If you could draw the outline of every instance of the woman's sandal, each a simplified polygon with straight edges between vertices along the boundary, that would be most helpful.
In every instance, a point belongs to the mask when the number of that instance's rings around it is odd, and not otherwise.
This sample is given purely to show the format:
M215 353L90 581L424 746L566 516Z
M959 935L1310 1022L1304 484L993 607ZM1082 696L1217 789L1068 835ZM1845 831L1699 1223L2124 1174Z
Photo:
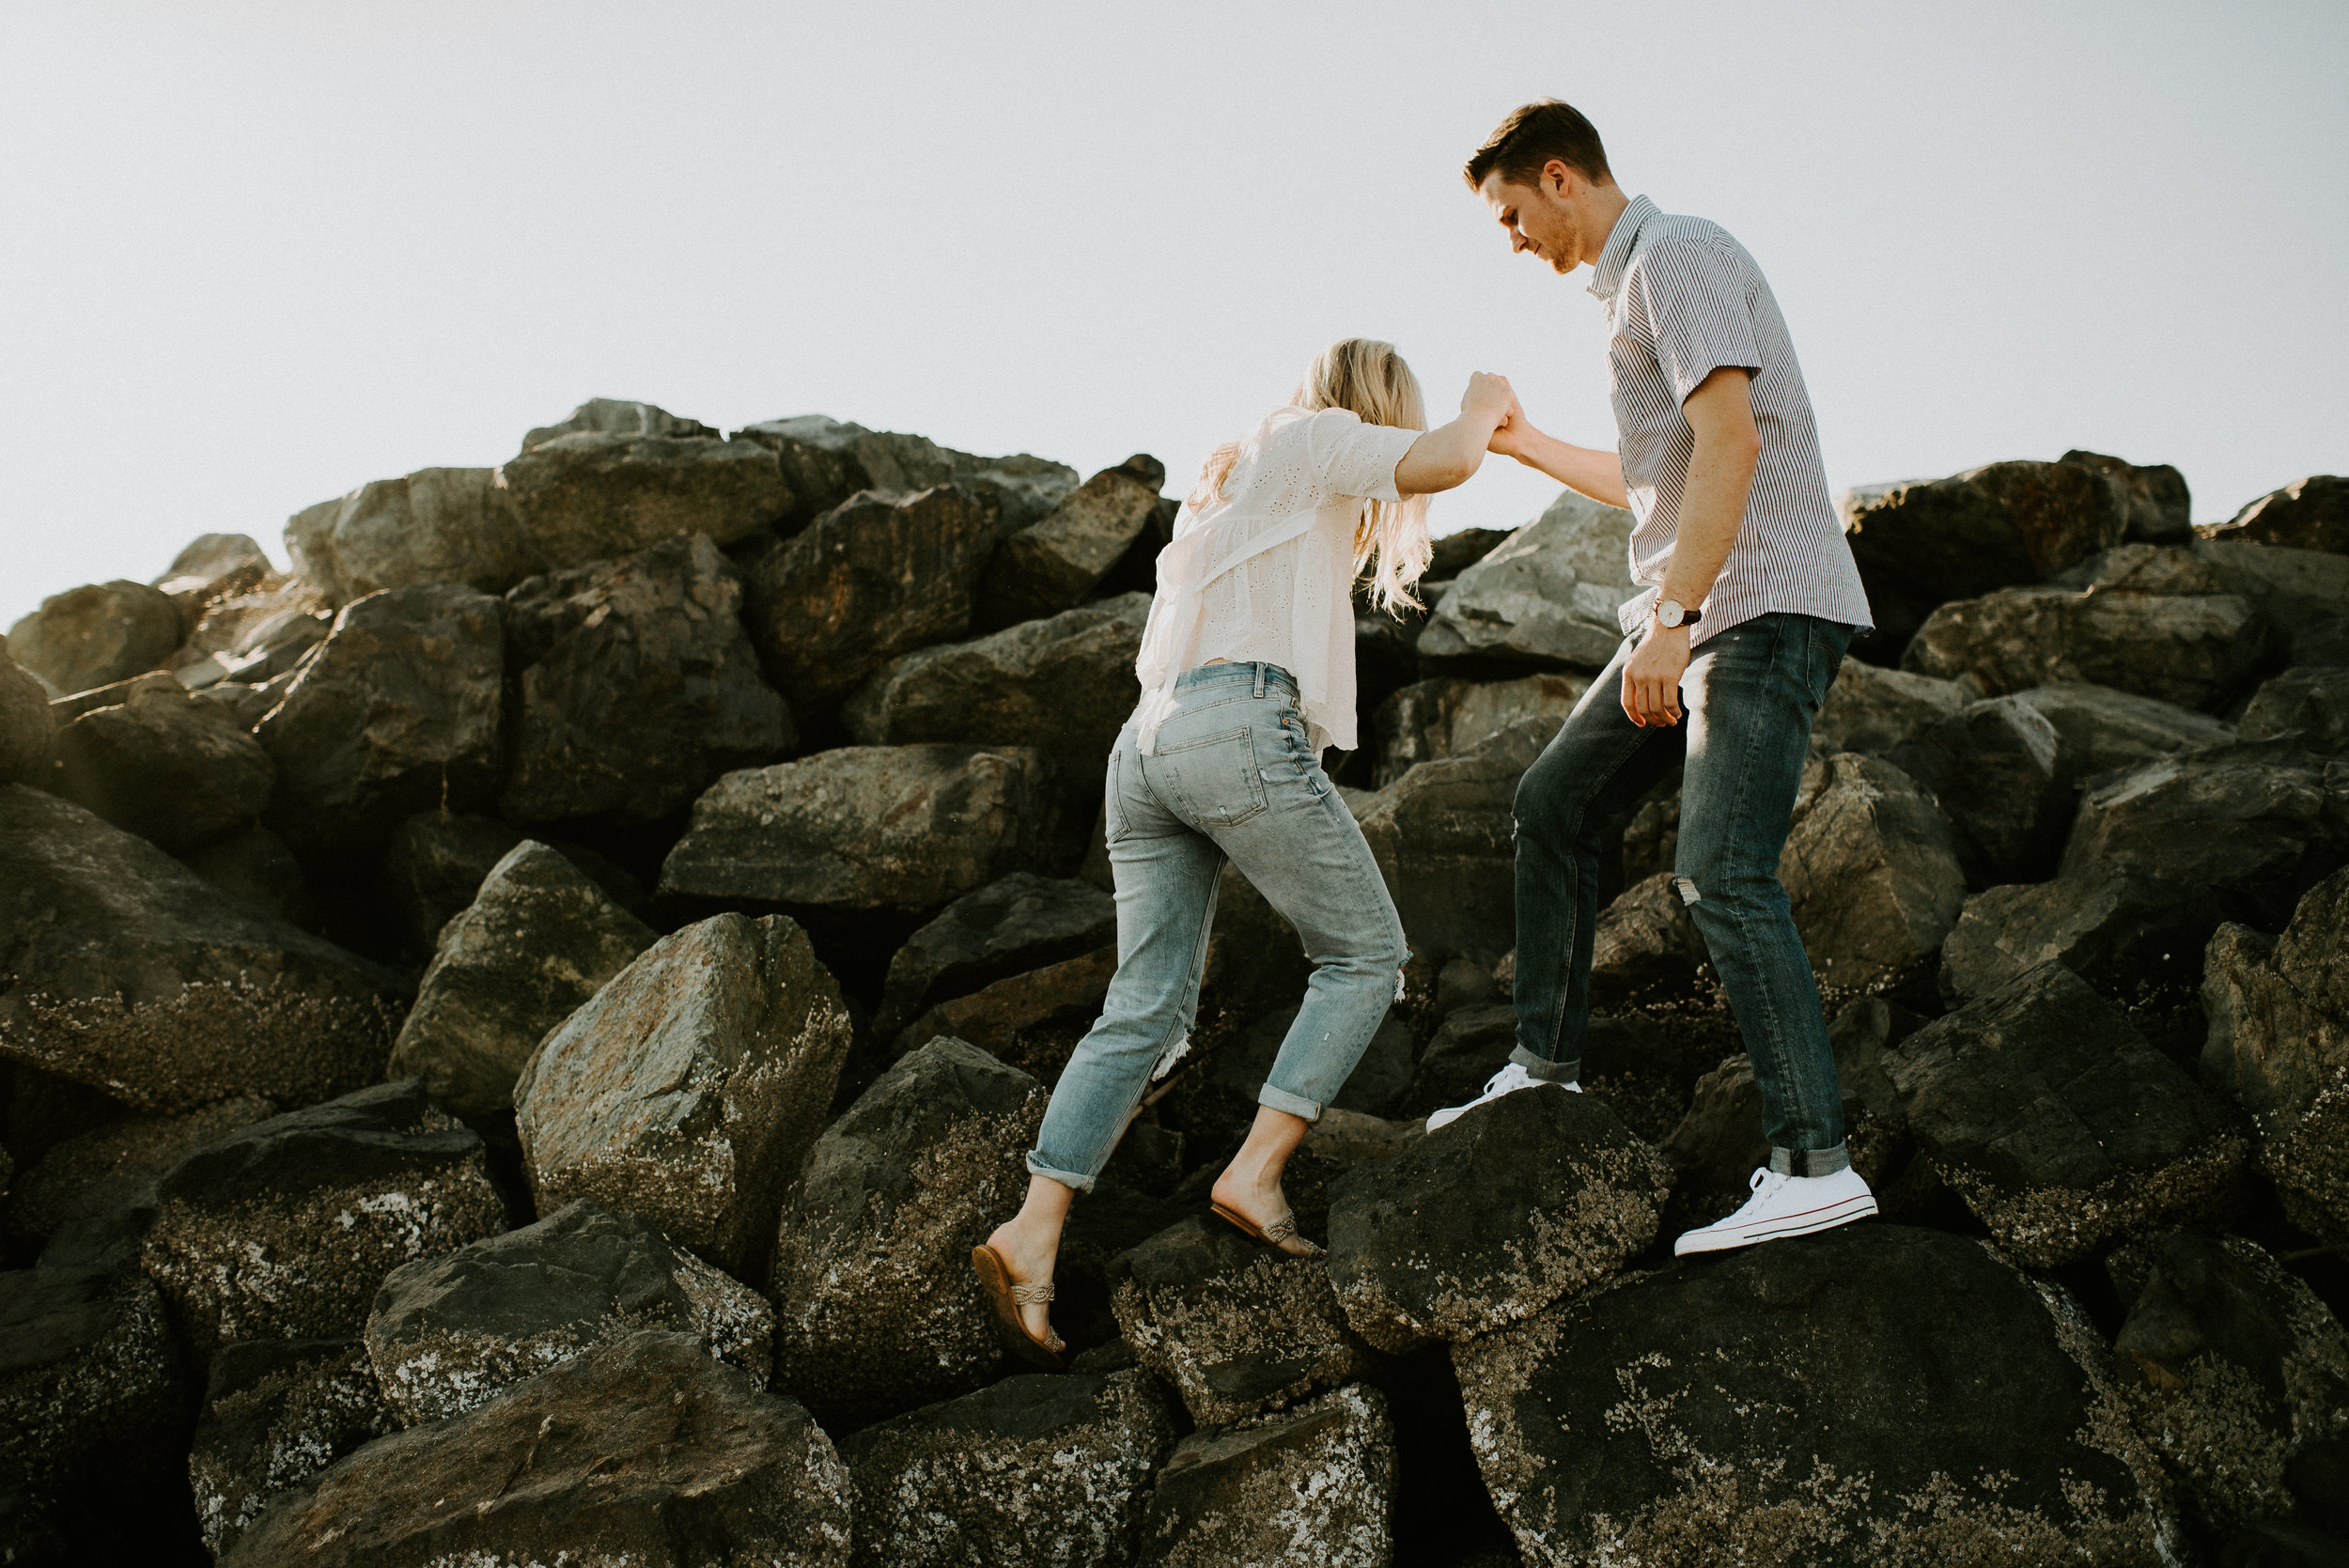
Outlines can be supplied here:
M982 1244L972 1249L972 1265L990 1303L999 1338L1012 1354L1049 1372L1064 1371L1066 1344L1048 1326L1046 1338L1030 1333L1019 1310L1024 1305L1049 1303L1054 1299L1054 1287L1050 1281L1039 1285L1017 1285L1003 1257L989 1245Z
M1326 1256L1326 1250L1309 1239L1298 1236L1294 1212L1287 1213L1268 1226L1261 1226L1236 1211L1211 1200L1213 1212L1251 1237L1290 1256L1306 1257ZM1296 1239L1305 1250L1300 1252L1292 1251L1282 1243Z

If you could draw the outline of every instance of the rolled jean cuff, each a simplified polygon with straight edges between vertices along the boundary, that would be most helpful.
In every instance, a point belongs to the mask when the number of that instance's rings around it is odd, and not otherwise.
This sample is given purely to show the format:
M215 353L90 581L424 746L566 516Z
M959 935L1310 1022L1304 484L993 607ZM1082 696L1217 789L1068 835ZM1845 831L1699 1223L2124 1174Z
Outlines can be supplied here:
M1318 1122L1325 1108L1321 1103L1300 1097L1267 1083L1259 1091L1258 1103L1263 1106L1295 1115L1309 1122Z
M1056 1181L1079 1193L1092 1193L1096 1184L1095 1177L1081 1175L1053 1168L1040 1160L1038 1151L1031 1150L1025 1157L1026 1166L1031 1174L1043 1176Z
M1833 1174L1850 1167L1846 1144L1841 1143L1825 1150L1790 1150L1773 1146L1770 1152L1769 1169L1774 1172L1782 1175L1801 1177L1820 1177Z
M1529 1078L1538 1082L1558 1083L1571 1083L1579 1080L1579 1062L1554 1063L1537 1056L1522 1046L1514 1048L1509 1060L1525 1070Z

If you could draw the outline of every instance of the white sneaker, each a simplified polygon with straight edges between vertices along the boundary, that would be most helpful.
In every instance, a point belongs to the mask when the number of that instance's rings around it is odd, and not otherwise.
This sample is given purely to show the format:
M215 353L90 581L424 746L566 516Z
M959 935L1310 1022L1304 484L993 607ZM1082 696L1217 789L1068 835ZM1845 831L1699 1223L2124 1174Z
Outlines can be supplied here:
M1488 1079L1482 1094L1475 1099L1464 1105L1437 1110L1429 1114L1425 1122L1425 1130L1432 1132L1451 1124L1468 1111L1516 1091L1542 1086L1548 1081L1532 1078L1526 1068L1512 1061ZM1579 1080L1550 1085L1579 1094Z
M1674 1246L1675 1256L1736 1249L1768 1240L1822 1231L1878 1213L1876 1203L1863 1177L1848 1167L1824 1177L1790 1177L1764 1168L1755 1170L1750 1181L1752 1196L1735 1215L1680 1235Z

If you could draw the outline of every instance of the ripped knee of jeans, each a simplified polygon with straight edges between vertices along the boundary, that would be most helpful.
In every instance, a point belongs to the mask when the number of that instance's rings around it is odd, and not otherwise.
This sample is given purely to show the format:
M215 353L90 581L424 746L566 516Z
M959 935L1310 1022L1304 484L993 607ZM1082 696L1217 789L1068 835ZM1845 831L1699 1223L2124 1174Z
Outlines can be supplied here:
M1151 1081L1162 1080L1173 1068L1177 1061L1188 1052L1190 1041L1189 1032L1185 1032L1159 1057L1150 1076Z
M1693 906L1703 901L1703 896L1692 878L1683 876L1674 876L1672 886L1685 906Z

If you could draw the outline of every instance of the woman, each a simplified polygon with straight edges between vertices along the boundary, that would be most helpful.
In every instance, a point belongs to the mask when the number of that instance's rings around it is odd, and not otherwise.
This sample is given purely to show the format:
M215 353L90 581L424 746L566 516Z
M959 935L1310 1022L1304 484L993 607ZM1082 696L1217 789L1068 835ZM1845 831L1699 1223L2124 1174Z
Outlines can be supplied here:
M1285 1161L1345 1081L1399 989L1405 936L1368 845L1317 761L1324 746L1356 746L1352 580L1366 571L1377 604L1395 613L1431 558L1423 498L1473 475L1513 403L1506 380L1474 374L1455 421L1429 432L1417 380L1390 344L1348 338L1321 352L1290 402L1210 457L1158 563L1159 583L1137 664L1143 698L1114 745L1106 784L1107 842L1116 887L1120 960L1100 1017L1060 1078L1027 1165L1033 1175L1023 1209L972 1253L1006 1346L1034 1364L1058 1369L1064 1345L1049 1326L1051 1281L1063 1223L1075 1192L1090 1190L1148 1087L1188 1048L1220 874L1228 858L1299 932L1316 968L1264 1086L1252 1133L1213 1187L1214 1210L1248 1234L1296 1256L1322 1250L1298 1235L1280 1185Z

